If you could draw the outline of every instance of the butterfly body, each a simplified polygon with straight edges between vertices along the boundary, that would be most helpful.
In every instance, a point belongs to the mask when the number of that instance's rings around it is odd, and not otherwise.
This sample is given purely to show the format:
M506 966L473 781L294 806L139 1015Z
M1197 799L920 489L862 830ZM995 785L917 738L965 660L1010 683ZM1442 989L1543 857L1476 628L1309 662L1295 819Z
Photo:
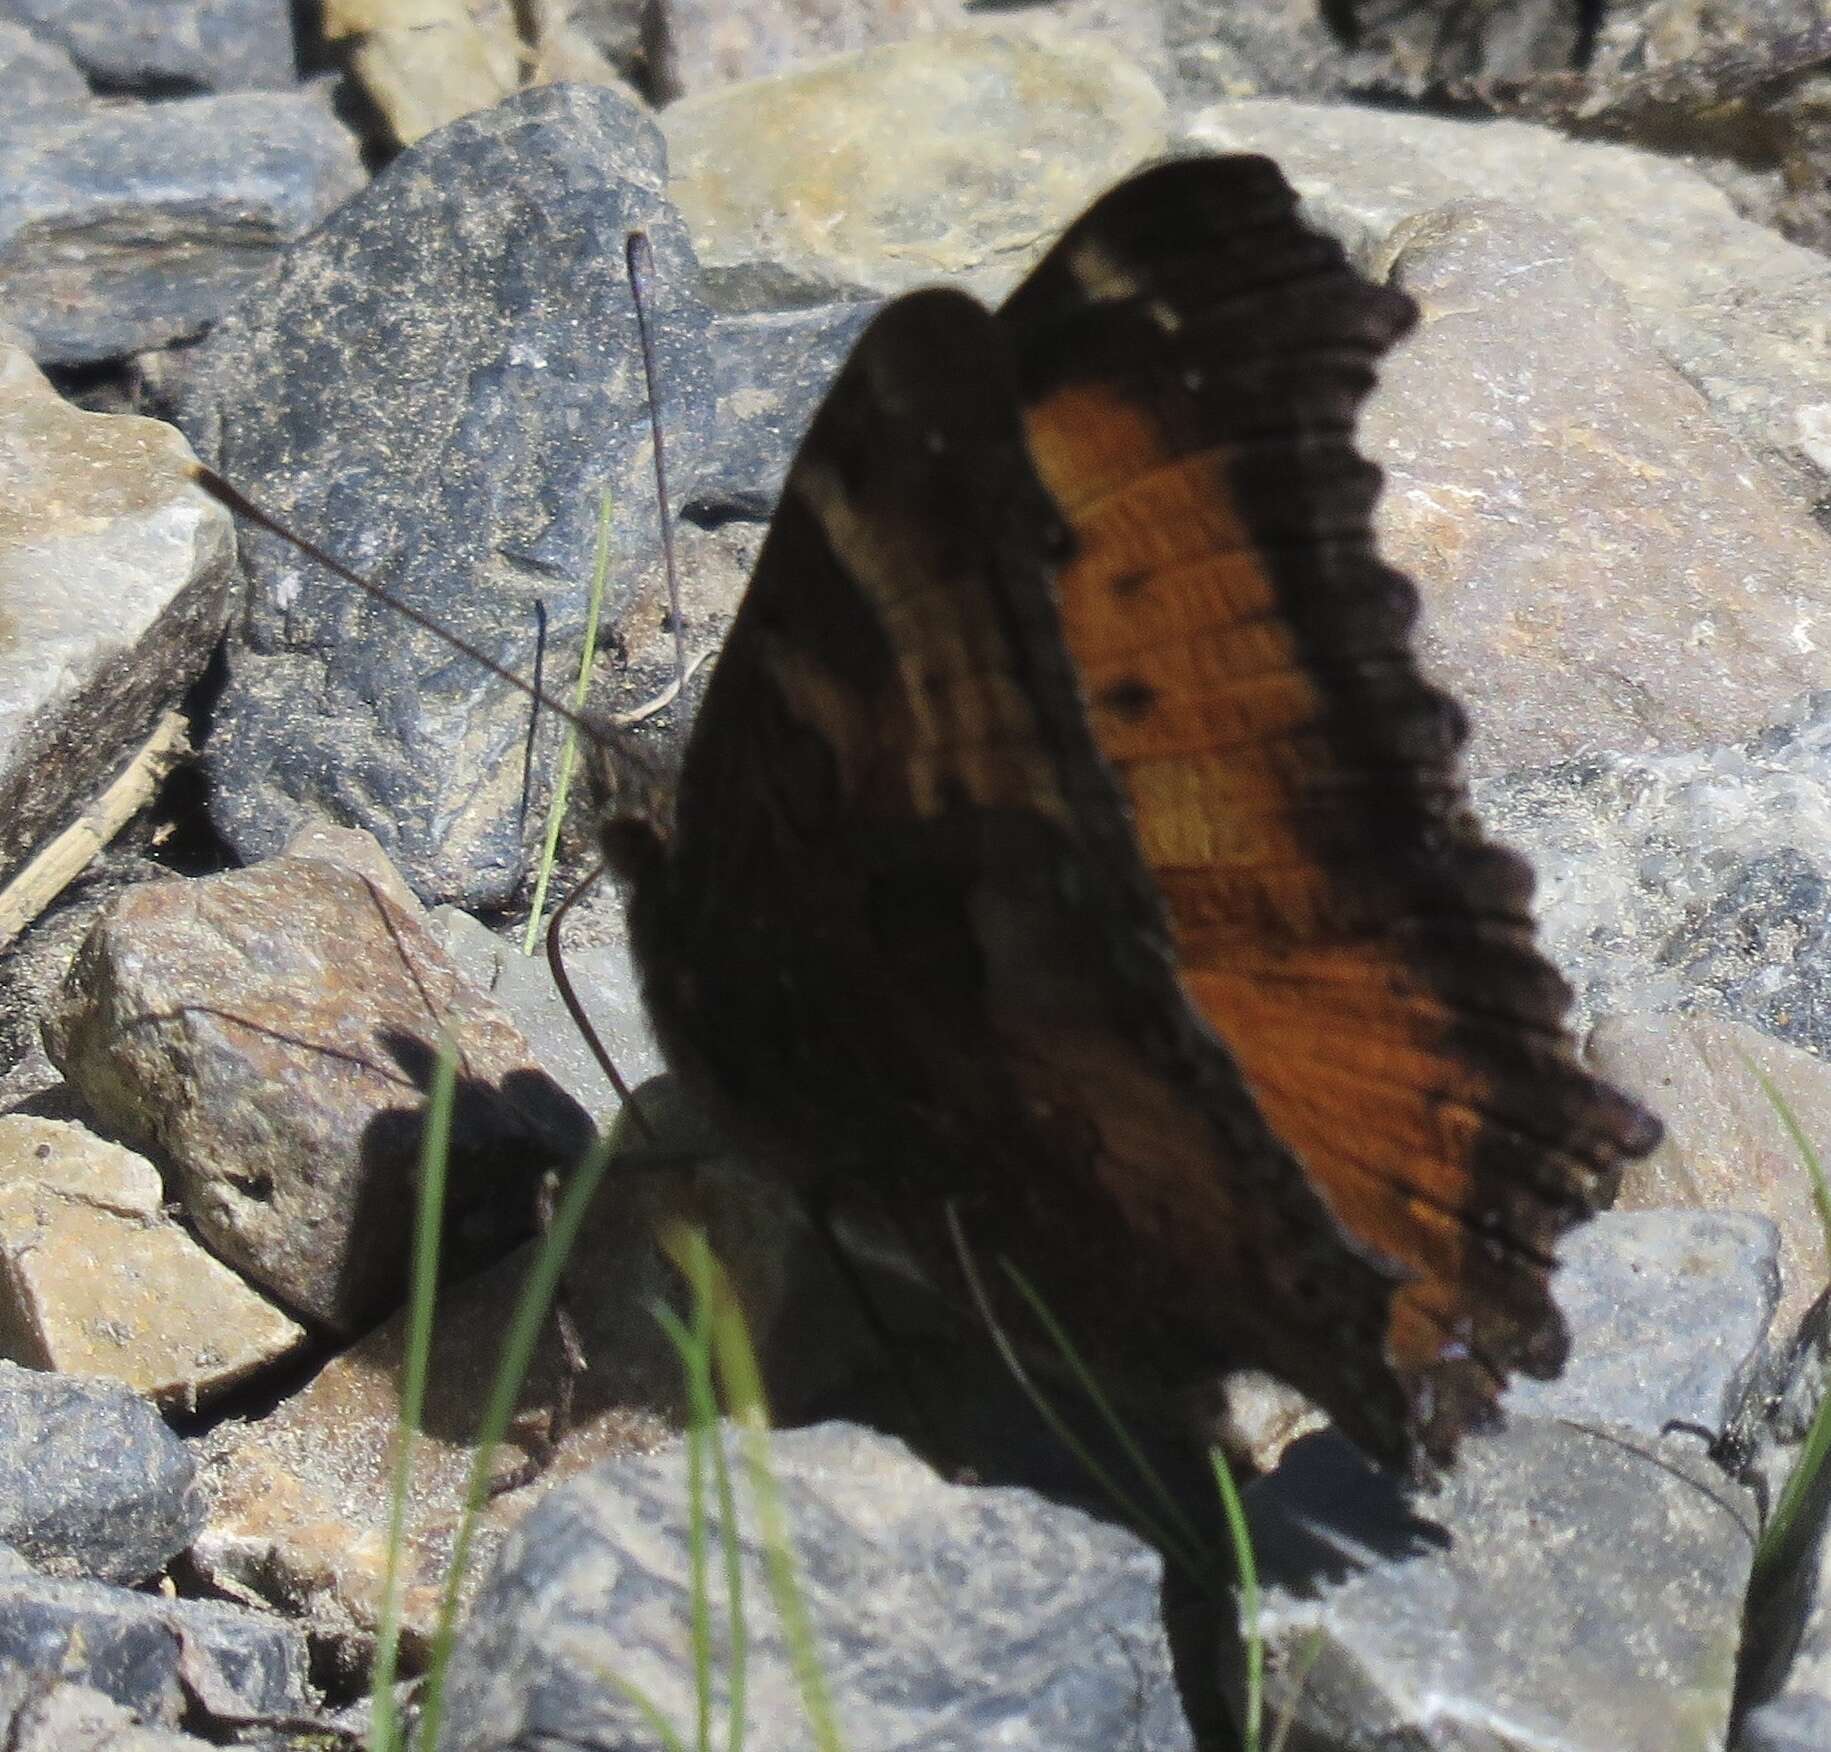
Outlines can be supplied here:
M1533 944L1524 864L1480 835L1457 773L1461 711L1420 679L1409 644L1414 592L1372 554L1368 523L1378 472L1352 451L1351 422L1377 356L1411 321L1409 302L1354 275L1333 243L1308 230L1268 161L1229 157L1169 164L1124 183L1075 224L998 314L947 290L900 298L869 327L809 431L685 750L670 819L655 833L621 824L606 843L631 880L630 930L658 1031L676 1069L713 1102L734 1136L821 1192L887 1219L936 1279L956 1278L948 1210L979 1254L1011 1258L1095 1359L1172 1389L1246 1363L1289 1379L1383 1460L1448 1459L1460 1434L1489 1419L1508 1371L1556 1372L1566 1341L1546 1284L1556 1237L1610 1196L1618 1165L1658 1137L1650 1115L1579 1068L1562 1029L1566 991Z

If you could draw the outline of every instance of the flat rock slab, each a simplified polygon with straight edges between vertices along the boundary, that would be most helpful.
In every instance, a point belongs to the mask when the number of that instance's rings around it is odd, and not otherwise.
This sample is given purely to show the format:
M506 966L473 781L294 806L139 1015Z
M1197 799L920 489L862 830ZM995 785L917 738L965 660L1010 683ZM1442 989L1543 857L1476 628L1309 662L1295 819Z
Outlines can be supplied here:
M1105 1752L1130 1745L1168 1752L1190 1747L1159 1618L1160 1560L1129 1535L1020 1489L963 1488L944 1483L892 1440L834 1423L771 1437L772 1468L793 1540L812 1636L845 1745ZM652 1458L610 1462L553 1493L510 1534L497 1570L474 1606L451 1667L441 1752L553 1743L604 1749L650 1743L654 1731L623 1687L639 1688L690 1742L694 1715L685 1457L679 1446ZM730 1442L744 1564L749 1742L774 1747L810 1743L789 1654L772 1608L738 1444ZM714 1589L713 1722L723 1741L729 1641Z
M1554 1382L1515 1376L1502 1401L1510 1416L1572 1419L1655 1438L1680 1426L1710 1445L1726 1434L1736 1419L1761 1362L1779 1293L1777 1230L1763 1217L1728 1211L1607 1211L1571 1234L1561 1246L1552 1292L1572 1331L1572 1350L1563 1372Z
M307 233L365 181L355 140L315 94L243 92L143 105L93 106L62 113L37 112L0 135L0 298L39 362L72 365L109 359L195 336L262 278L282 245Z
M576 674L603 490L612 495L614 572L605 615L612 628L660 542L647 399L634 307L622 269L628 233L646 230L657 264L650 297L669 455L687 479L713 409L695 264L683 225L665 200L662 139L637 102L610 90L572 86L535 89L440 131L406 152L289 258L275 280L212 334L185 389L179 418L200 451L253 499L525 678ZM304 820L325 819L370 830L424 898L497 905L514 893L544 809L545 759L557 738L539 737L530 773L530 701L388 607L359 596L282 542L250 533L242 543L251 601L209 747L212 819L244 859L271 855Z
M297 83L290 0L5 0L1 8L44 40L61 46L97 83L116 90L149 89L169 98L175 90L210 91L291 87Z
M0 1537L42 1569L63 1577L135 1584L155 1574L194 1537L204 1518L191 1454L146 1401L114 1383L45 1374L0 1361Z
M0 1665L26 1664L93 1689L132 1712L144 1723L170 1727L182 1721L222 1729L272 1717L284 1721L305 1717L314 1705L305 1637L296 1626L219 1602L164 1598L100 1584L36 1576L22 1569L0 1573Z
M529 956L457 908L439 908L429 916L456 964L473 986L497 999L522 1031L542 1068L602 1126L614 1120L622 1104L560 996L544 952ZM666 1066L641 996L639 975L626 940L616 939L565 952L566 972L603 1045L628 1087L664 1073Z
M1270 1717L1284 1712L1300 1671L1294 1743L1316 1752L1375 1752L1410 1744L1461 1752L1670 1752L1721 1746L1727 1729L1756 1523L1753 1498L1702 1456L1697 1441L1520 1418L1498 1435L1464 1442L1457 1466L1438 1490L1407 1499L1333 1434L1307 1438L1245 1496L1264 1595Z
M166 1216L160 1175L149 1161L72 1123L8 1113L0 1116L0 1349L31 1368L115 1379L170 1410L190 1411L299 1348L306 1333Z
M0 877L13 873L39 843L69 820L205 665L225 622L233 551L228 516L190 487L183 472L192 455L179 434L155 420L83 413L61 400L23 351L0 340Z
M19 24L0 17L0 115L14 121L36 111L65 112L89 103L90 89L79 68L64 51Z
M1096 39L963 30L925 36L684 100L664 112L674 196L690 226L712 301L721 311L746 311L881 296L957 276L985 297L1002 295L1073 216L1114 181L1164 149L1169 117L1162 95L1130 60Z
M15 1752L73 1752L73 1748L111 1752L198 1752L209 1743L176 1731L140 1726L133 1713L92 1687L77 1683L48 1681L45 1675L20 1667L0 1674L0 1729Z
M213 1249L288 1305L346 1333L361 1330L403 1294L424 1101L440 1039L449 1030L460 1059L446 1223L452 1271L499 1255L529 1230L541 1165L574 1161L590 1137L586 1116L533 1064L527 1044L501 1007L463 981L417 910L381 880L326 857L297 854L212 878L142 884L123 893L102 915L78 954L45 1035L54 1060L110 1129L174 1164L189 1218Z

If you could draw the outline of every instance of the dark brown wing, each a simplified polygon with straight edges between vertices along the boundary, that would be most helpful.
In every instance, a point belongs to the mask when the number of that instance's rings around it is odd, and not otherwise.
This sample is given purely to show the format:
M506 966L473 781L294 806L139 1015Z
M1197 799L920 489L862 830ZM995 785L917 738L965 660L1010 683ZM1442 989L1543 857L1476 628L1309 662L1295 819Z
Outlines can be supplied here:
M1001 312L1019 355L1027 429L1042 478L1074 529L1078 551L1059 579L1063 616L1102 754L1121 778L1146 862L1169 910L1184 989L1238 1062L1260 1110L1350 1231L1410 1274L1393 1307L1389 1346L1429 1446L1446 1446L1515 1369L1555 1373L1566 1343L1545 1279L1556 1238L1611 1195L1621 1163L1658 1141L1652 1116L1577 1065L1564 1025L1568 992L1534 944L1528 868L1474 823L1458 765L1465 729L1457 704L1422 681L1410 646L1415 590L1375 557L1369 525L1379 473L1353 450L1352 423L1379 354L1412 322L1410 301L1355 275L1336 246L1295 219L1295 198L1269 160L1237 158L1168 164L1113 191L1072 228Z
M1234 1068L1179 992L1162 912L1139 862L1112 777L1093 747L1053 603L1052 577L1068 538L1027 456L1008 342L992 315L961 295L935 291L899 300L864 335L807 437L688 745L670 853L632 896L632 929L653 1011L674 1065L715 1097L730 1128L759 1149L885 1211L937 1277L954 1274L943 1214L952 1199L975 1249L1015 1259L1094 1354L1149 1383L1186 1385L1229 1363L1271 1367L1330 1405L1350 1432L1388 1458L1408 1453L1407 1406L1381 1348L1396 1274L1350 1244L1257 1113Z
M672 845L635 892L631 920L655 1016L676 1066L714 1094L736 1132L803 1172L818 1169L885 1208L938 1273L949 1268L942 1209L954 1201L976 1246L1012 1256L1095 1354L1145 1379L1185 1385L1225 1363L1262 1365L1300 1386L1380 1457L1447 1456L1511 1366L1556 1367L1563 1333L1545 1294L1545 1254L1560 1228L1594 1206L1617 1156L1651 1141L1644 1115L1575 1068L1559 1028L1563 991L1531 946L1522 869L1469 828L1452 763L1462 730L1453 708L1419 683L1406 646L1411 594L1365 547L1373 478L1345 437L1373 358L1404 318L1291 217L1288 191L1262 160L1174 165L1125 184L1079 223L998 318L948 292L901 299L866 332L806 440L688 747Z

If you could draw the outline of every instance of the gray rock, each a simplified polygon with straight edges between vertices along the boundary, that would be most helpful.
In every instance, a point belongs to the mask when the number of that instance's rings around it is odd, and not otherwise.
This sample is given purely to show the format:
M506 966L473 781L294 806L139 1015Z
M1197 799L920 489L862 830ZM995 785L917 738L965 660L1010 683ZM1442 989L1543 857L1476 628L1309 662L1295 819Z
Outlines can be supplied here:
M748 312L885 295L955 277L988 299L1001 296L1075 214L1114 181L1164 149L1169 119L1162 95L1127 57L1096 40L1010 31L964 30L921 37L676 103L663 113L672 173L670 189L689 225L717 309Z
M97 85L116 90L140 90L166 97L182 92L223 92L257 88L284 89L297 84L290 0L0 0L0 14L10 15L44 39L65 49Z
M0 878L13 874L42 840L66 824L206 664L226 616L232 549L227 515L205 501L183 479L190 453L177 433L155 421L85 414L63 402L23 353L0 342L0 563L7 636L0 644Z
M112 1130L173 1164L191 1222L220 1255L285 1302L346 1333L360 1331L403 1293L424 1096L442 1033L449 1031L461 1055L446 1221L447 1271L498 1257L529 1231L540 1167L575 1160L590 1136L586 1116L532 1063L527 1045L501 1007L462 980L420 915L374 878L325 857L296 854L211 878L138 884L104 911L73 965L60 1006L45 1023L48 1049L67 1077Z
M63 1576L132 1584L154 1575L193 1539L204 1518L190 1454L150 1405L123 1386L85 1378L49 1375L0 1361L0 1536L42 1569Z
M1569 1419L1657 1438L1677 1425L1713 1444L1730 1429L1755 1378L1778 1297L1778 1236L1773 1224L1758 1216L1702 1211L1607 1212L1572 1233L1561 1249L1553 1291L1574 1336L1571 1355L1560 1378L1547 1382L1515 1377L1503 1401L1510 1416Z
M65 113L87 105L91 94L86 80L69 56L53 44L38 37L22 25L0 18L0 116L14 123L37 112Z
M570 676L582 634L600 487L610 487L616 515L611 625L660 543L643 375L623 261L628 230L646 228L658 262L653 298L666 431L677 479L690 479L712 410L694 260L682 226L662 195L662 142L634 102L608 89L548 86L456 123L409 151L288 259L281 274L207 341L179 417L203 453L253 498L522 674L533 674L544 622L548 676ZM269 537L243 541L251 597L245 641L236 645L210 751L213 820L243 857L264 856L312 816L366 826L424 896L486 906L513 894L545 800L528 776L530 705L523 696Z
M1738 215L1727 195L1670 154L1610 143L1567 140L1547 129L1509 121L1467 121L1269 100L1215 105L1189 120L1180 141L1205 150L1254 150L1276 157L1317 221L1336 231L1378 273L1384 266L1388 238L1402 222L1455 201L1478 199L1517 202L1568 228L1620 293L1650 340L1701 393L1719 419L1814 501L1831 481L1831 357L1822 345L1821 316L1831 298L1831 262Z
M715 433L689 494L689 513L710 519L768 517L773 511L786 471L814 414L858 336L882 304L868 301L826 305L804 310L721 317L712 330L712 355L719 406Z
M313 1705L305 1637L296 1626L217 1602L170 1599L97 1583L0 1574L0 1666L21 1666L93 1689L150 1724L231 1727L268 1719L290 1721L307 1716Z
M1389 244L1393 278L1420 302L1420 328L1387 365L1363 426L1367 450L1388 472L1377 524L1383 556L1416 579L1425 604L1421 632L1427 662L1470 707L1472 776L1546 765L1597 749L1673 752L1756 736L1831 679L1831 572L1824 537L1804 507L1795 508L1731 438L1694 389L1651 347L1572 235L1521 207L1460 202L1409 222Z
M313 94L240 93L31 116L0 135L0 298L40 362L69 365L113 358L198 334L259 279L282 245L305 234L364 181L354 139Z
M0 1731L14 1752L153 1752L199 1752L208 1742L167 1729L140 1726L130 1711L98 1691L84 1685L66 1682L26 1666L15 1666L0 1672Z
M535 1061L600 1124L612 1118L621 1104L561 998L543 951L529 957L456 908L442 908L430 916L453 960L469 981L504 1007L528 1040ZM639 977L625 939L566 952L567 974L625 1083L632 1088L667 1069L640 996Z
M1549 954L1577 982L1583 1015L1654 1014L1692 1006L1722 1012L1820 1054L1831 1047L1831 1011L1825 1004L1827 948L1811 900L1831 874L1831 786L1825 775L1825 750L1831 747L1831 694L1809 700L1787 726L1738 746L1668 754L1604 756L1482 784L1475 795L1494 832L1530 853L1539 875L1538 912Z
M1158 1752L1190 1747L1159 1621L1160 1560L1128 1535L1024 1491L946 1485L894 1442L839 1424L773 1436L773 1468L799 1562L799 1576L840 1733L848 1746L919 1745L941 1751L1149 1747ZM605 1749L649 1743L653 1732L622 1686L639 1686L677 1728L690 1734L693 1706L684 1453L679 1446L655 1457L606 1464L550 1495L511 1535L498 1568L475 1604L452 1664L440 1748L455 1752L546 1742ZM730 1449L743 1517L750 1741L769 1746L802 1745L807 1733L785 1643L772 1610L736 1444ZM722 1720L726 1671L714 1655L715 1720Z
M1465 1752L1656 1752L1721 1746L1729 1720L1742 1608L1755 1531L1752 1499L1701 1456L1694 1441L1519 1417L1503 1433L1464 1442L1456 1469L1435 1491L1406 1498L1331 1433L1299 1442L1276 1473L1250 1487L1245 1499L1263 1588L1270 1716L1295 1708L1294 1744L1320 1752L1368 1752L1407 1744ZM1301 1690L1291 1705L1291 1676L1301 1672Z
M1831 1743L1831 1692L1823 1695L1791 1695L1756 1706L1745 1718L1735 1744L1735 1752L1818 1752Z

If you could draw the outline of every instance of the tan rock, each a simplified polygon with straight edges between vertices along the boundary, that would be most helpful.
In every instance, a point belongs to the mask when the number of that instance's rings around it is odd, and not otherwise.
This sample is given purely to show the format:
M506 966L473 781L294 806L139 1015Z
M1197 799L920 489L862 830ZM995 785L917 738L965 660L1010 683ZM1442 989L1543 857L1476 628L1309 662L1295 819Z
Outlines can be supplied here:
M912 286L960 276L985 296L996 298L1096 194L1164 148L1169 117L1161 94L1131 60L1097 40L989 30L964 30L925 36L683 100L662 113L672 172L669 192L689 224L712 302L732 311L899 292Z
M351 59L355 74L388 123L396 141L405 146L458 117L490 106L523 87L563 81L597 84L623 84L615 70L581 33L547 7L519 5L512 0L325 0L323 27L327 40L356 39Z
M47 1047L66 1076L109 1127L173 1164L189 1218L214 1249L288 1304L346 1332L359 1331L402 1294L425 1096L442 1036L451 1034L461 1068L449 1177L450 1270L498 1257L530 1228L540 1167L577 1158L590 1134L586 1117L541 1070L503 1008L468 985L401 889L318 856L290 855L213 878L139 885L110 904L79 952L46 1030Z
M1647 1102L1666 1123L1666 1139L1655 1153L1628 1168L1617 1206L1626 1210L1678 1206L1752 1212L1768 1217L1780 1231L1781 1301L1775 1316L1775 1332L1784 1340L1828 1283L1827 1239L1815 1206L1810 1176L1796 1143L1760 1083L1756 1068L1771 1081L1814 1146L1831 1162L1831 1067L1813 1055L1737 1022L1665 1016L1608 1019L1592 1035L1589 1054L1596 1068Z
M190 1410L295 1350L306 1335L164 1214L160 1176L147 1160L72 1123L13 1114L0 1117L0 1352L31 1367L115 1379L169 1408Z

